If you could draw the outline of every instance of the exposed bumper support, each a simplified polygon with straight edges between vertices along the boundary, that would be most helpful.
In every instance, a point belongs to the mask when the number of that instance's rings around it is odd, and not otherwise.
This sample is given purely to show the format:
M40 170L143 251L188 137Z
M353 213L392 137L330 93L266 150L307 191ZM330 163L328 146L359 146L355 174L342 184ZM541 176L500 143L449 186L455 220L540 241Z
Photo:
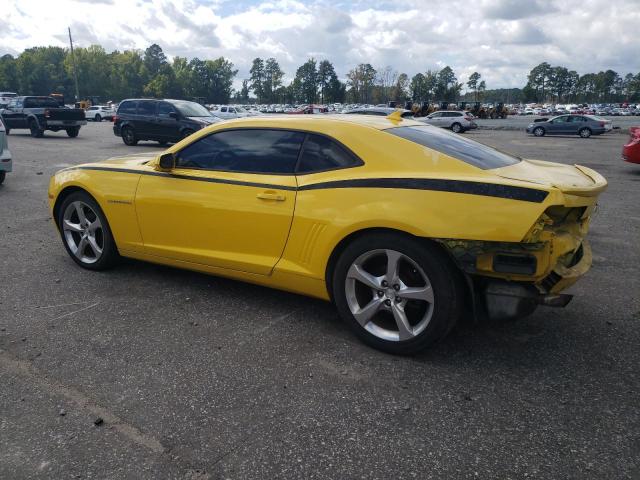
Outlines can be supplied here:
M531 314L536 309L538 305L544 305L554 307L565 307L571 300L573 295L561 294L541 294L534 286L508 282L498 281L493 281L487 284L484 293L486 307L488 316L495 319L510 319L521 318Z

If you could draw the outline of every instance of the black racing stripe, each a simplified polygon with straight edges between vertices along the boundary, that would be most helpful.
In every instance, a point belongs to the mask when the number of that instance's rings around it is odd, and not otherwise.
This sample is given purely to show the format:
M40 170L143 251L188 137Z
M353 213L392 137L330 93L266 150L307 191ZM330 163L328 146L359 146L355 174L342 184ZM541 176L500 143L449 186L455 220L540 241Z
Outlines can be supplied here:
M175 174L165 172L149 171L144 171L120 168L83 166L84 167L75 167L77 169L105 171L110 171L136 174L154 176L160 176L170 178L180 179L213 183L264 188L294 191L298 188L294 186L287 186L271 184L248 182L236 180L226 179L207 178L194 176Z
M109 171L138 174L205 182L294 191L316 190L340 188L388 188L439 191L501 198L539 203L543 202L548 195L547 191L524 187L478 182L443 179L386 178L359 179L324 182L297 187L223 179L207 178L153 171L144 171L113 167L83 166L69 168L88 170Z
M546 191L523 187L488 183L442 179L385 178L374 178L372 179L360 179L325 182L297 187L299 191L308 190L342 188L385 188L425 190L438 191L495 197L539 203L544 201L548 194Z

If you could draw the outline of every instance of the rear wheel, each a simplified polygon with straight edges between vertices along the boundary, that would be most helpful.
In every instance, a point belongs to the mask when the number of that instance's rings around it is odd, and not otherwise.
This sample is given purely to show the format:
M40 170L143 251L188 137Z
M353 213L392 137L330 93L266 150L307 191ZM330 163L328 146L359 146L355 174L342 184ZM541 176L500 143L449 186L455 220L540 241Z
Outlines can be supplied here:
M35 138L41 138L44 134L44 130L40 128L36 121L32 119L29 123L30 135Z
M71 127L66 129L67 135L72 138L74 138L78 136L80 129L79 125L74 127Z
M462 131L462 127L461 124L456 122L452 124L451 129L454 133L459 133Z
M533 134L537 137L541 137L545 135L545 131L544 128L540 127L536 127L535 129L534 127Z
M592 133L590 129L588 128L581 128L578 133L581 138L588 138L590 137Z
M102 118L100 114L96 114L95 118L94 116L94 121L97 122L101 122L102 120Z
M91 196L84 192L76 192L65 198L60 208L57 221L65 248L73 260L82 267L93 270L101 270L111 267L119 257L116 245L106 218L98 204Z
M360 237L348 246L337 261L333 279L333 298L342 317L359 338L370 346L393 354L415 354L447 335L459 317L462 297L456 272L450 262L435 246L401 235L389 233L380 233Z
M0 171L0 183L1 185L4 181L6 177L6 172L4 171Z
M138 139L137 139L134 131L132 127L127 126L122 128L121 135L124 143L129 146L134 146L138 143Z

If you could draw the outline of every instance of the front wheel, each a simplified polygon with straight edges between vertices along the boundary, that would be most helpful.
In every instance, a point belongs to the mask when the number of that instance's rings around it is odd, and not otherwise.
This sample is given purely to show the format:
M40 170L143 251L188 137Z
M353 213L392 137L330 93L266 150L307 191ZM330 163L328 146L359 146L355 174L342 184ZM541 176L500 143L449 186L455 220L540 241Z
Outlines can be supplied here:
M539 137L541 137L545 135L545 131L544 128L540 127L536 127L533 131L534 136Z
M590 129L588 128L582 128L578 133L581 138L588 138L590 137L592 133Z
M452 132L456 133L460 133L462 131L462 127L461 124L457 123L453 123L451 127Z
M94 121L97 122L101 122L102 120L102 118L100 114L98 114L94 117Z
M138 139L136 138L134 130L130 127L123 127L121 133L122 138L124 143L129 146L134 146L138 143Z
M119 257L116 245L107 220L99 205L90 195L84 192L76 192L65 198L59 210L57 222L65 248L73 260L81 267L92 270L103 270L113 266Z
M35 138L39 138L43 137L44 134L44 130L40 128L36 121L33 120L29 123L30 135Z
M67 135L72 138L74 138L78 136L80 129L79 125L75 127L71 127L66 129Z
M460 292L458 272L442 252L434 245L401 235L382 233L360 237L348 246L337 261L332 281L333 297L341 316L360 339L372 347L394 354L414 354L423 350L446 335L456 323L461 311L462 296Z

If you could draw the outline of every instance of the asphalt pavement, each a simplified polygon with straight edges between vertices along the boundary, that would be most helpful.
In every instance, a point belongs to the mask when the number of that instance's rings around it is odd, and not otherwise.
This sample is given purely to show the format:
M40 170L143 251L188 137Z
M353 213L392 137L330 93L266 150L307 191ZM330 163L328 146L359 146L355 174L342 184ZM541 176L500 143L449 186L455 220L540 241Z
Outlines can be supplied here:
M13 131L9 137L15 167L0 191L0 479L339 479L640 479L640 296L640 216L639 207L640 167L621 162L620 152L625 136L613 134L585 139L574 137L532 137L516 131L477 130L464 135L525 157L588 165L605 175L610 183L592 223L590 236L595 260L591 272L569 291L576 296L566 309L541 308L530 317L516 322L460 325L447 339L419 357L393 357L368 348L354 339L329 303L224 279L129 260L109 272L94 273L79 268L66 254L47 211L47 186L50 175L65 166L141 151L162 151L151 141L129 148L111 133L110 123L86 125L76 139L48 131L43 139L31 139L25 131Z

